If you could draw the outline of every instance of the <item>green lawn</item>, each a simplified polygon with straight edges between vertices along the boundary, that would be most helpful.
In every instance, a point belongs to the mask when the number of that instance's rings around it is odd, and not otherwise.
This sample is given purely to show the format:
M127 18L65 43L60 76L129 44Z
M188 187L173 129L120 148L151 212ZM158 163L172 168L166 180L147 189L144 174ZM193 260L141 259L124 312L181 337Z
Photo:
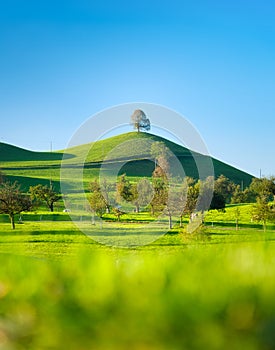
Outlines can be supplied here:
M232 219L233 208L229 208L223 215L218 212L209 213L208 220L213 220L216 224L207 226L204 231L192 235L183 232L178 226L149 245L126 248L116 248L100 244L79 231L66 213L37 212L23 215L24 223L16 225L16 229L12 231L5 217L1 215L0 232L0 349L30 350L45 349L116 349L164 349L246 349L251 350L273 349L275 345L275 301L274 297L275 283L275 230L268 230L264 233L260 225L256 228L241 228L237 231L232 227L217 225L222 215ZM109 230L111 235L126 239L129 234L135 236L141 225L150 222L150 215L145 213L139 217L135 214L126 215L122 224L111 220L111 216L107 216L108 222L101 227L97 222L95 227L105 234ZM89 216L83 219L83 224L92 227ZM244 223L246 214L248 206L241 206Z

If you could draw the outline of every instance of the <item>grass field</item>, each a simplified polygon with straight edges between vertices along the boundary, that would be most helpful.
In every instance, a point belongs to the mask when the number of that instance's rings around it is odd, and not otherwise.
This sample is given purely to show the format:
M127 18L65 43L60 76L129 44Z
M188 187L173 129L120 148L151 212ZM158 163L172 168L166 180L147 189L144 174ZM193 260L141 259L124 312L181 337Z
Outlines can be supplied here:
M275 230L269 228L264 234L261 225L254 227L242 227L236 231L234 225L234 206L223 213L212 211L206 217L206 229L196 234L187 234L177 226L149 245L127 248L116 248L100 244L79 231L66 213L37 212L23 215L24 224L18 224L13 232L5 216L1 215L0 256L0 348L5 350L14 349L119 349L260 349L273 349L275 345L275 303L274 299L275 277ZM127 233L139 227L136 214L128 214L122 223L110 222L113 235L120 235L124 225ZM241 213L240 222L249 226L249 205L239 206ZM90 218L86 217L83 222L91 226ZM148 221L149 215L144 213L143 220ZM105 233L105 222L101 231ZM225 222L233 226L222 226Z
M150 245L128 249L108 247L97 243L77 230L71 221L26 221L12 231L8 223L1 223L0 248L0 349L8 349L137 349L274 349L275 303L274 299L275 277L275 230L269 230L265 233L260 229L239 229L211 226L203 233L195 235L180 233L175 229Z

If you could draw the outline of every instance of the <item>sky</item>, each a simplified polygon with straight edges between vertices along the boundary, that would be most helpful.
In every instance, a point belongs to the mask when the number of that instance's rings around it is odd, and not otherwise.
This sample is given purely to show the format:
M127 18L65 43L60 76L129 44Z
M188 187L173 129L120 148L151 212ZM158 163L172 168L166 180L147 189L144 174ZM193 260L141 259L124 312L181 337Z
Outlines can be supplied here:
M115 1L53 0L29 1L10 0L0 2L0 141L33 150L49 150L51 142L54 149L64 149L74 133L87 118L101 111L123 103L138 102L160 104L180 113L198 130L212 156L257 176L261 173L267 176L275 174L273 137L275 128L275 4L273 0L242 0L220 1L216 0L172 1Z

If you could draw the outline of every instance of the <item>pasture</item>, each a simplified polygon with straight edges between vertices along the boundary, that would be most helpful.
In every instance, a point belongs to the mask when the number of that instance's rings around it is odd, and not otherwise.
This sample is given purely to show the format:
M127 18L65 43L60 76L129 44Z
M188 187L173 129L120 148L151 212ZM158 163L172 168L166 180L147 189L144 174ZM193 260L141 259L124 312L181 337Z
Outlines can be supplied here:
M275 307L274 295L275 285L275 231L270 228L264 233L260 225L254 228L242 227L237 231L233 225L223 226L208 221L205 229L195 234L187 234L176 227L149 245L126 248L109 247L96 242L79 231L65 213L44 213L24 214L24 224L17 224L15 231L11 230L8 222L2 217L0 241L0 349L118 349L251 349L273 349L275 345L274 331ZM126 217L123 223L112 222L114 233L125 224L135 227L134 218ZM244 225L247 208L243 205L242 212ZM210 216L210 220L216 221L214 211ZM230 217L230 207L229 212L224 214Z

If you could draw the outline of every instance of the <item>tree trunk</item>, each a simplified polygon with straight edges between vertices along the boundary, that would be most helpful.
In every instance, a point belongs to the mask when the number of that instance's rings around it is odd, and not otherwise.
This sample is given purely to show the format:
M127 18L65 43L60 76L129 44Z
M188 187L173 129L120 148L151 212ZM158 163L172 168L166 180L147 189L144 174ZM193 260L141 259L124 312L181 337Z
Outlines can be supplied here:
M49 207L51 212L55 211L54 210L54 203L50 203Z
M139 209L140 209L138 204L137 206L136 204L136 213L139 213Z
M14 229L15 229L15 219L14 214L9 214L11 224L11 228Z
M172 229L172 217L173 216L169 215L169 229Z

